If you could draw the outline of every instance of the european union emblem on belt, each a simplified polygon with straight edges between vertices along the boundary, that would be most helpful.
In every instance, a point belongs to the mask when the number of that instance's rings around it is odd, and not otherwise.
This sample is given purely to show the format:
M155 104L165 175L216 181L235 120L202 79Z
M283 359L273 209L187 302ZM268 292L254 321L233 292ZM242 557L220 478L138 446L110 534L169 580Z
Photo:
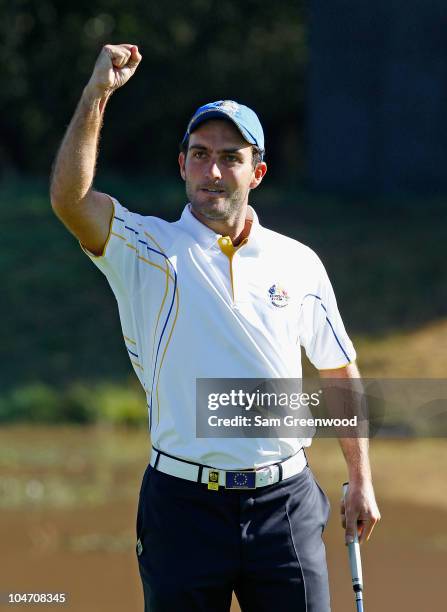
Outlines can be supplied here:
M225 475L225 489L256 489L256 471L227 471Z

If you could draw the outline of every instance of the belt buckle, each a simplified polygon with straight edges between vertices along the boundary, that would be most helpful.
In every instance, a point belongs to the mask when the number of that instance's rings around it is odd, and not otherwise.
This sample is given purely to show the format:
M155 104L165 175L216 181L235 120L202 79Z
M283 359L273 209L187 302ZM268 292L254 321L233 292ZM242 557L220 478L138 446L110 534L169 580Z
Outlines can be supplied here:
M226 471L225 476L225 489L240 489L245 490L256 489L256 470L241 470L239 471Z

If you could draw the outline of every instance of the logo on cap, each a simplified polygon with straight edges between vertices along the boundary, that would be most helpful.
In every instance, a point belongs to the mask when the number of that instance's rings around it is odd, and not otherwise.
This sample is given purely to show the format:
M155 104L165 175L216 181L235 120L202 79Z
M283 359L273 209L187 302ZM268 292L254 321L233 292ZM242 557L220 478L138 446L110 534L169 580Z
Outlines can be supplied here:
M211 102L202 106L196 110L187 127L182 143L186 143L192 131L194 130L203 122L214 117L226 117L235 124L245 140L249 143L258 146L264 153L264 136L262 127L256 114L252 109L233 100L218 100L220 101Z
M216 107L223 111L224 112L232 116L233 116L237 113L239 109L239 105L237 102L230 100L224 100L216 104Z

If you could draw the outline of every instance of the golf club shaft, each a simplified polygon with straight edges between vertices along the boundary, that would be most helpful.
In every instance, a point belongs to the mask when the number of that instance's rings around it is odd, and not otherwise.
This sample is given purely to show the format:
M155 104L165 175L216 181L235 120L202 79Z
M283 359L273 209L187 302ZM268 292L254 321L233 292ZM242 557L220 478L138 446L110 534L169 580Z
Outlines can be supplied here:
M355 593L356 599L356 604L357 612L364 612L363 603L363 596L362 591L359 591Z
M360 551L360 545L358 539L357 528L354 534L354 542L349 544L348 545L348 550L352 584L356 599L357 612L363 612L363 581L361 560ZM345 501L348 490L349 483L343 483L343 498Z

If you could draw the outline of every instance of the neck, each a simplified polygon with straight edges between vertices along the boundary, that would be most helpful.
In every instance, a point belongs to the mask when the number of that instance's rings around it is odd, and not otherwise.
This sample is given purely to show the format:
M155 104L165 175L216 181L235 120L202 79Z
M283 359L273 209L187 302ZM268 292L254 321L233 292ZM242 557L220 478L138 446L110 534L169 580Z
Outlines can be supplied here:
M190 208L191 213L202 223L214 231L214 232L223 236L229 236L234 246L236 246L249 235L253 221L252 214L246 205L237 216L231 219L223 220L213 220L205 217L191 207Z

